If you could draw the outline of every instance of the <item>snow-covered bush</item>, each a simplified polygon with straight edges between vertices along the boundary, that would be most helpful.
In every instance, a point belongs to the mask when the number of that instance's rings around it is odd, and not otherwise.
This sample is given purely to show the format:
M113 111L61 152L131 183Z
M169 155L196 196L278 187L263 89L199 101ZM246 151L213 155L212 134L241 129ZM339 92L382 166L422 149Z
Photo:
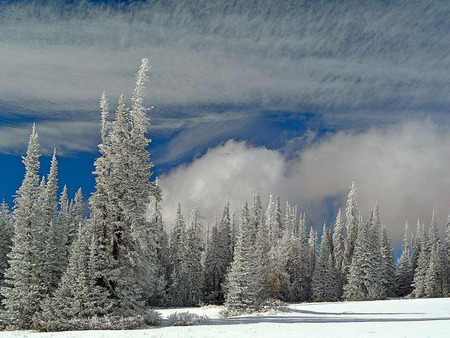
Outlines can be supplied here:
M170 326L189 326L203 324L207 323L209 319L209 317L205 316L201 316L197 314L188 312L176 312L172 314L167 318L169 327Z
M144 317L144 323L149 326L159 326L161 323L161 315L159 312L152 310L147 310L143 317Z
M111 316L106 316L100 317L96 316L89 318L79 318L63 321L35 321L35 329L42 331L68 331L91 330L129 330L143 328L147 326L155 326L159 325L161 321L161 317L159 313L150 309L144 314L131 317Z

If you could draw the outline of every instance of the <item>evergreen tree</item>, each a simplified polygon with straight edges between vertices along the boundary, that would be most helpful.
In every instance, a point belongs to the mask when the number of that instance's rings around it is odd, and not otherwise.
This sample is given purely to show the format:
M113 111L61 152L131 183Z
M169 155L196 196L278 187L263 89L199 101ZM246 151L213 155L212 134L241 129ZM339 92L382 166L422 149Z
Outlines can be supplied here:
M225 305L230 313L240 313L251 312L257 309L260 304L261 287L258 283L258 271L257 266L254 261L254 246L251 239L254 237L248 205L246 203L240 212L239 226L234 253L233 261L226 277L226 284Z
M403 297L411 293L413 289L412 284L414 273L412 268L412 264L410 250L410 245L408 239L408 224L406 221L405 226L405 233L403 239L402 248L402 252L399 258L397 263L396 278L396 294L401 297Z
M101 315L105 315L108 311L104 304L110 304L107 300L108 294L105 289L98 285L97 275L98 269L94 270L90 268L96 266L98 258L95 251L99 249L95 243L96 237L90 226L79 228L71 249L69 261L65 272L57 289L52 297L44 299L42 307L42 312L35 315L34 322L37 327L44 330L69 330L75 328L70 322L74 322L78 319L91 317Z
M344 287L344 298L347 300L372 300L381 299L383 296L383 292L381 284L379 266L373 259L379 249L373 241L373 237L369 225L364 225L359 227L358 233L351 264L349 268L348 279L347 283Z
M346 269L350 266L352 259L354 249L356 244L356 240L359 230L358 230L361 225L360 222L360 215L358 206L355 182L352 182L351 188L348 194L346 204L346 216L345 227L347 235L346 245L345 248L344 265Z
M9 266L8 259L8 255L11 249L12 241L11 241L13 230L11 223L11 219L8 204L3 200L0 206L0 285L3 284L3 280L5 272Z
M261 294L258 296L262 299L267 298L269 293L269 281L267 277L267 267L268 265L267 254L269 250L269 228L266 227L267 223L265 222L263 209L260 194L253 194L253 200L251 216L251 224L252 230L255 234L253 245L254 245L254 262L257 270L256 283L260 285L261 289Z
M316 230L312 227L311 226L308 238L309 254L309 261L310 275L312 276L313 272L314 272L317 255L317 247L318 235Z
M282 296L285 301L305 301L309 299L311 282L310 251L306 229L305 213L301 213L298 225L296 228L297 211L297 207L292 208L288 207L286 212L287 216L287 220L284 234L283 243L286 260L286 272L289 277L289 281L287 286L283 288ZM297 227L298 229L297 233L294 232Z
M56 157L56 151L54 151L46 183L43 187L42 195L38 202L40 207L39 216L41 227L39 228L41 232L40 236L44 244L44 254L40 256L38 264L42 267L41 283L45 289L45 294L49 295L53 293L56 289L59 281L65 268L67 258L65 254L67 239L67 233L66 224L58 221L58 200L57 196L58 184L57 173L58 175L58 163ZM67 200L67 191L63 191L62 198Z
M445 230L445 250L446 256L445 265L447 272L447 281L448 289L447 291L449 295L450 293L450 216L449 214Z
M67 226L68 230L67 231L67 242L68 252L70 252L70 247L72 243L77 235L78 230L83 224L83 214L85 206L83 199L83 193L80 187L76 192L74 198L70 203L68 213L69 213L68 217L69 217ZM63 209L63 202L60 201L60 208Z
M333 231L332 242L333 240L333 253L335 266L337 273L337 283L340 290L340 294L339 299L341 298L343 291L343 286L345 283L345 238L345 230L344 226L342 222L341 209L339 208L334 224Z
M428 267L426 271L425 278L425 293L426 297L433 298L442 297L447 296L447 277L446 273L443 253L439 242L434 242L430 254Z
M183 281L182 276L182 271L183 249L185 241L186 227L185 220L182 214L181 205L179 202L175 219L170 236L169 248L170 266L168 270L168 273L170 277L170 284L168 292L168 301L171 305L176 306L183 305L182 285Z
M428 241L427 245L429 250L428 263L424 278L425 280L425 297L442 297L447 296L447 274L443 247L438 235L438 225L436 219L435 211L433 211L432 218L429 230Z
M312 279L312 299L315 301L335 301L339 299L341 295L341 287L339 283L337 270L336 270L333 253L333 244L331 236L324 224L322 232L322 236L320 246L320 251Z
M26 156L22 158L25 166L25 175L21 185L17 192L14 202L13 213L13 224L14 232L12 240L13 245L9 254L9 267L6 271L5 276L7 286L2 287L3 303L4 307L3 318L5 324L18 329L30 329L33 315L40 310L40 302L46 294L46 290L42 283L42 272L41 267L36 265L44 254L43 249L42 226L39 215L40 211L39 199L40 195L39 178L40 157L38 137L34 124L29 141Z
M224 302L224 295L223 284L225 280L226 273L232 261L231 240L231 224L229 206L229 202L227 202L224 208L221 220L217 223L217 218L213 226L211 235L210 242L207 248L205 260L205 278L206 298L208 302L216 303L220 304Z
M201 258L203 250L202 229L200 222L199 208L195 207L191 214L182 249L181 273L184 291L184 305L190 306L194 305L198 305L202 298L203 283L204 279Z
M381 281L382 287L386 297L394 297L396 294L396 283L395 268L394 257L392 248L391 241L387 233L386 227L382 225L381 232L381 237L380 250L382 262L381 269Z

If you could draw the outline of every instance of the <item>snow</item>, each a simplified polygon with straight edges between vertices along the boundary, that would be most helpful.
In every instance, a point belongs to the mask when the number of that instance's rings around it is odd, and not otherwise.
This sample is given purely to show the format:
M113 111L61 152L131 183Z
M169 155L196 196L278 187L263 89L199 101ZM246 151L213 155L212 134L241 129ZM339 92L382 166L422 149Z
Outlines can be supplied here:
M163 326L145 330L125 331L90 331L47 333L39 333L27 331L0 332L0 337L29 338L41 338L45 337L62 338L79 338L83 337L102 338L136 338L140 337L153 338L172 338L181 337L185 338L220 337L226 338L247 337L281 337L285 338L296 337L343 337L350 338L381 337L385 338L392 337L450 337L450 298L441 298L437 299L410 299L364 302L311 303L293 304L270 310L264 313L226 318L220 318L219 313L222 308L217 306L212 306L197 308L158 309L165 319L172 313L186 311L210 317L209 325L202 325L186 327L171 327Z

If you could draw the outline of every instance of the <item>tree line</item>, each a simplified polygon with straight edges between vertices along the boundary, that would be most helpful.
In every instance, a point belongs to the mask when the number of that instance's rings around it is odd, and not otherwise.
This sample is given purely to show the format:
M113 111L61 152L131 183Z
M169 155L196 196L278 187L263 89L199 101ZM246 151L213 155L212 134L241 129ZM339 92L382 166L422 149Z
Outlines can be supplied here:
M446 297L450 290L450 220L446 226L445 241L440 240L434 211L428 229L419 220L413 237L406 224L401 256L395 264L392 246L386 228L381 222L379 207L377 203L366 220L359 210L355 183L351 185L343 213L339 210L331 229L324 225L319 239L317 230L307 226L306 215L293 204L281 205L279 196L270 194L268 205L263 207L261 196L255 193L252 201L235 211L230 210L230 202L225 202L221 215L214 218L211 225L204 223L197 206L186 220L179 204L170 232L164 227L160 207L162 194L157 182L151 180L153 166L148 149L150 141L145 134L148 127L147 110L143 103L149 67L148 59L144 58L136 75L136 84L128 107L124 94L120 96L114 118L110 118L109 102L104 92L100 101L101 114L99 156L95 161L95 190L88 199L89 217L83 217L84 204L81 189L70 201L65 186L58 197L58 163L55 151L47 177L39 177L40 155L38 135L34 124L23 161L25 168L24 180L17 191L11 211L4 201L0 207L0 267L1 327L11 329L61 330L110 327L112 322L122 321L126 327L138 327L152 322L152 306L190 306L204 304L225 304L225 316L256 311L266 305L281 301L289 302L385 299L391 297Z

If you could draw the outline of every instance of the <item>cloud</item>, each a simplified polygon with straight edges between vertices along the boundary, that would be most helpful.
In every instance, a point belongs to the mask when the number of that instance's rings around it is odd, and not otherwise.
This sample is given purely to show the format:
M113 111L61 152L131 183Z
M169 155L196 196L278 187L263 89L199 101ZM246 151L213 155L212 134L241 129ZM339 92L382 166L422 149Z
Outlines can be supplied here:
M299 203L300 209L306 211L311 225L319 228L323 221L329 221L329 207L344 207L346 197L352 181L357 183L360 209L367 218L377 200L380 207L382 220L387 226L396 246L398 246L403 235L405 220L413 230L418 218L428 226L431 219L432 210L436 210L440 227L444 228L450 208L449 176L448 172L450 153L450 131L439 127L428 120L406 122L387 127L375 127L361 133L339 132L325 137L300 152L295 159L287 159L278 151L260 147L254 147L242 142L230 141L209 150L206 154L187 165L181 166L159 179L164 193L163 213L165 219L170 225L177 203L181 202L185 213L198 204L206 218L210 220L215 212L219 212L228 198L236 210L244 201L251 201L252 193L259 191L265 198L272 192L293 203Z
M80 121L41 121L35 126L39 136L39 141L41 148L41 152L45 154L51 154L55 147L59 155L69 155L74 152L83 151L92 151L92 145L99 143L99 123ZM31 133L32 123L26 124L23 123L19 125L0 127L0 152L5 153L18 153L25 154L30 133Z
M263 115L266 110L312 111L321 116L323 123L341 128L396 122L406 118L430 116L448 122L449 95L446 91L450 82L449 23L450 4L446 2L372 1L346 1L338 4L334 2L286 1L229 2L185 1L146 2L111 6L84 3L80 6L35 5L3 4L0 19L0 73L0 106L26 116L34 115L53 119L60 111L71 112L80 120L91 121L97 117L98 98L105 89L112 101L122 92L131 93L135 73L141 57L149 56L152 64L148 102L162 113L154 122L154 128L176 130L189 128L205 117L221 114L224 110L242 119L250 107ZM196 107L210 107L198 111Z

